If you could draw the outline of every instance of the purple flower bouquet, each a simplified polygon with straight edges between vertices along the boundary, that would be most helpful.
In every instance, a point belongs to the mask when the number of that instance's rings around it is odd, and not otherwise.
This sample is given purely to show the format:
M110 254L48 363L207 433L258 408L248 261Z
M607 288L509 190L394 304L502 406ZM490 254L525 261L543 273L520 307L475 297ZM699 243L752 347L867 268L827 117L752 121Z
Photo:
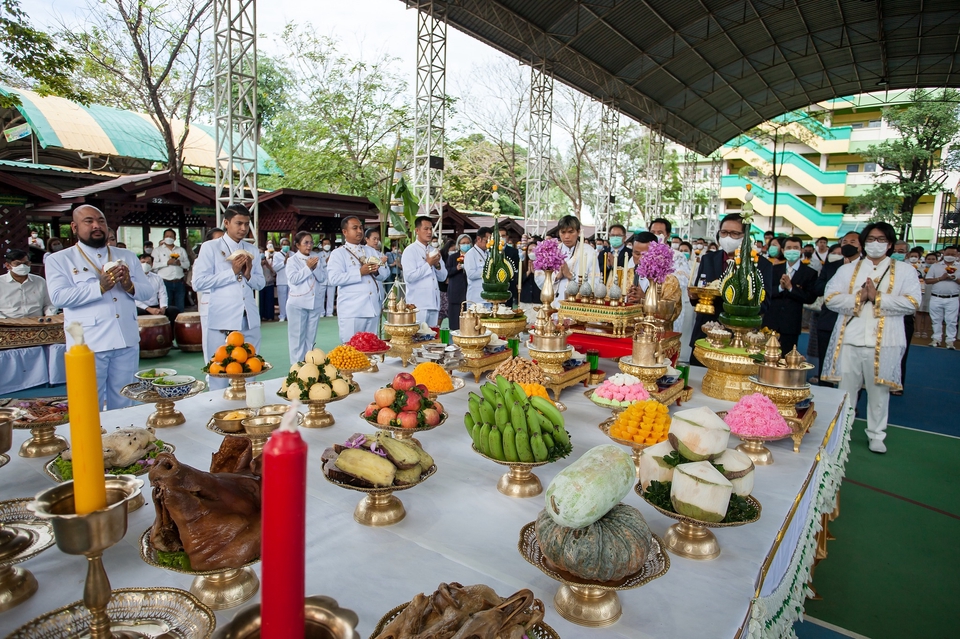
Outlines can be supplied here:
M645 278L652 282L662 284L668 275L672 274L674 270L673 261L673 252L670 246L656 242L651 242L648 249L641 257L639 263L636 268L637 275L641 278Z
M533 265L535 270L544 270L559 271L562 267L565 260L557 239L549 238L537 244L536 253Z

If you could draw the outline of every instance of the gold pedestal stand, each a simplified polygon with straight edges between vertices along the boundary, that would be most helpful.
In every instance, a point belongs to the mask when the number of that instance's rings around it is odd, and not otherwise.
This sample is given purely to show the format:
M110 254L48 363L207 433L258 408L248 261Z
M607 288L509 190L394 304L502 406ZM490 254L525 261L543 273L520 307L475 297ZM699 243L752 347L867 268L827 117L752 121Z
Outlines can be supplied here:
M731 352L729 347L725 349L712 348L704 338L696 342L694 349L694 356L708 369L703 379L701 391L706 395L713 398L735 402L744 396L754 392L754 385L749 378L757 374L759 366L758 362L743 354Z
M544 350L533 347L532 344L528 344L528 353L545 375L560 376L564 374L564 370L563 363L572 357L572 347L566 347L560 350Z
M678 404L691 399L693 392L693 388L684 386L683 380L679 379L672 385L661 388L658 383L659 379L666 375L668 368L668 363L649 365L642 365L633 363L632 356L623 356L618 362L618 366L622 372L632 375L640 379L651 398L665 405Z
M31 438L23 442L19 450L19 456L27 458L47 457L56 455L68 448L67 440L55 434L56 427L68 423L68 418L52 422L48 422L40 424L25 422L13 422L13 429L23 430L30 429Z
M337 601L329 597L318 595L310 595L305 598L304 605L305 629L304 637L311 639L356 639L359 635L354 631L359 621L358 615L351 610L340 607ZM217 629L214 639L258 639L261 635L261 610L259 603L248 606L241 610L228 622Z
M245 386L247 379L261 375L272 369L272 365L265 362L261 371L254 373L245 373L232 375L226 374L210 375L210 377L225 379L230 379L230 386L224 390L223 397L228 400L235 400L242 401L246 399Z
M420 446L420 441L413 437L416 434L427 432L444 424L448 417L448 412L441 413L439 422L434 426L425 425L414 428L405 428L398 426L386 425L382 425L370 420L365 417L364 412L359 413L359 417L377 429L387 431L392 438L403 440L411 440Z
M562 324L565 319L571 319L575 324L568 329L573 332L593 335L597 335L597 330L587 330L587 325L600 325L609 330L605 334L611 337L620 338L629 336L635 322L644 316L643 304L621 305L605 304L604 300L596 301L572 301L565 299L560 302L560 307L557 312L558 322Z
M418 323L400 325L390 324L384 324L384 331L390 335L390 348L386 355L400 358L403 367L407 366L411 359L414 346L412 336L416 334L419 328Z
M195 396L207 388L205 382L197 380L192 384L188 393L180 397L172 398L162 398L152 386L146 389L140 388L138 383L128 384L121 389L121 394L125 397L141 403L155 403L155 411L147 418L146 427L165 428L184 424L186 420L183 414L175 408L175 402Z
M559 374L547 373L544 374L544 387L549 391L553 393L554 401L559 404L559 399L561 391L566 388L586 381L590 375L589 362L585 363Z
M509 348L499 353L486 355L483 349L488 345L493 334L489 331L482 335L476 336L461 335L459 331L451 331L451 338L454 343L461 348L464 358L463 362L454 370L472 374L477 384L483 373L494 369L502 362L513 356Z
M335 419L326 409L327 404L339 401L359 391L359 387L355 383L351 383L349 394L323 400L299 400L308 407L308 411L300 425L305 428L325 428L331 426L335 423ZM281 395L278 392L278 396L285 397Z
M762 394L775 403L781 416L797 418L797 414L796 404L810 397L811 393L809 385L795 388L776 386L764 383L759 381L756 376L752 376L748 379L754 384L754 391Z
M31 572L15 565L30 559L51 546L54 542L52 526L47 522L37 519L35 515L27 509L32 500L28 497L0 502L0 612L14 608L31 597L38 590L38 582Z
M530 522L521 529L518 547L521 556L548 576L562 584L554 598L554 605L560 615L572 623L587 627L602 628L613 624L622 616L622 605L617 592L637 588L667 573L671 561L663 549L664 543L655 535L651 535L651 544L644 564L639 571L614 582L599 582L582 579L558 568L543 555L536 537L535 522Z
M405 518L406 512L402 503L393 493L415 487L437 472L437 466L433 465L423 473L417 483L379 488L369 488L353 486L334 480L324 473L324 477L331 483L344 488L366 493L366 495L355 508L354 519L360 524L373 527L389 526L398 522Z
M381 351L367 352L363 353L371 360L371 366L363 372L369 372L374 373L379 372L379 368L377 360L379 356L380 363L384 363L386 354L391 350L388 348Z
M511 462L495 459L482 453L472 446L472 450L482 457L495 463L509 467L509 471L500 478L497 484L497 490L508 497L521 498L527 498L537 496L543 492L543 488L539 478L532 473L532 469L550 463L546 461L525 463L521 462Z
M481 325L487 330L497 335L502 339L507 340L516 338L527 326L527 321L525 315L502 319L496 315L497 304L494 308L494 314L485 317L481 316L479 320Z

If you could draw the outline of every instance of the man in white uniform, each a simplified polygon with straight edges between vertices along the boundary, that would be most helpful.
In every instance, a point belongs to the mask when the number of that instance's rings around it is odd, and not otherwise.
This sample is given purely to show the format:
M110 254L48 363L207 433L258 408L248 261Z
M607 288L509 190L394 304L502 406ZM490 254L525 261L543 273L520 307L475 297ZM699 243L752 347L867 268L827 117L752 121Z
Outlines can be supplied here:
M213 352L225 342L225 336L232 331L243 331L246 340L259 350L261 336L259 308L254 296L255 292L263 288L265 281L256 247L244 241L250 231L250 212L241 204L233 204L224 213L225 234L218 239L204 244L194 268L193 285L196 291L203 293L204 302L208 304L204 326L209 351ZM211 389L225 388L230 384L228 379L207 377L208 385Z
M344 238L344 244L333 251L327 264L328 284L337 288L339 338L345 343L358 332L377 333L381 310L380 287L378 282L384 282L389 276L389 268L385 266L385 260L374 247L360 244L365 235L362 223L356 216L348 216L341 221L341 232Z
M43 278L30 273L30 260L26 252L18 249L10 249L4 256L7 273L0 277L0 318L15 318L50 316L55 315L57 310L50 300L46 283Z
M295 237L294 245L296 250L286 264L289 287L289 296L287 301L288 333L288 342L291 366L305 359L306 353L315 347L318 323L323 312L327 279L326 263L321 255L311 253L313 246L312 234L306 231L299 231Z
M102 211L90 205L81 205L74 210L71 227L79 242L74 247L51 255L46 263L47 282L52 303L63 308L65 325L78 321L83 326L84 342L95 352L99 404L109 410L130 406L134 403L120 394L121 389L132 380L138 368L140 335L135 302L148 300L154 293L152 285L148 282L135 254L125 249L107 246L107 224ZM74 343L68 332L65 345L69 349Z
M336 287L328 282L326 286L326 302L323 316L332 317L335 313ZM322 239L321 244L321 259L324 260L325 264L329 262L330 257L332 254L332 242L328 239Z
M282 238L280 241L280 251L274 255L273 267L276 274L276 282L278 299L279 315L279 321L283 322L287 320L286 309L286 305L289 289L287 273L285 269L286 263L291 255L291 250L289 238Z
M492 231L491 227L480 227L477 232L475 243L464 257L463 267L467 278L467 294L466 299L468 303L483 304L487 302L481 297L483 269L488 256L487 247Z
M136 302L138 316L147 315L165 315L173 326L181 309L169 305L167 291L163 280L152 270L153 264L152 256L145 253L140 256L141 267L155 292L148 300Z
M163 280L168 299L173 307L181 309L185 308L185 273L190 264L186 250L176 244L176 230L169 228L164 231L162 241L151 254L153 261L153 271Z
M943 261L933 264L927 273L925 280L926 285L930 287L929 312L932 324L932 335L933 339L931 346L936 347L940 346L943 332L942 324L946 323L946 348L953 350L957 334L958 310L960 306L960 284L957 280L959 266L957 262L958 252L957 247L951 246L943 250Z
M824 304L839 315L828 348L821 379L839 383L839 388L847 392L854 406L861 387L867 390L867 435L871 452L886 453L884 441L888 415L890 389L901 390L901 359L906 346L902 317L918 311L921 292L918 278L912 266L890 259L896 239L893 227L883 222L867 224L860 236L861 245L865 247L866 257L840 267L826 286Z
M209 309L209 300L202 292L195 289L202 330L202 350L205 361L209 361L219 344L216 344L213 349L208 349L206 325ZM199 245L197 249L197 255L204 246L213 247L216 242L224 233L221 228L214 228L207 231L204 238L204 242Z
M401 265L406 288L406 301L417 307L417 321L433 327L438 325L440 302L439 283L447 279L447 270L438 249L430 245L433 234L433 224L428 216L418 216L415 221L416 241L404 249L401 259Z

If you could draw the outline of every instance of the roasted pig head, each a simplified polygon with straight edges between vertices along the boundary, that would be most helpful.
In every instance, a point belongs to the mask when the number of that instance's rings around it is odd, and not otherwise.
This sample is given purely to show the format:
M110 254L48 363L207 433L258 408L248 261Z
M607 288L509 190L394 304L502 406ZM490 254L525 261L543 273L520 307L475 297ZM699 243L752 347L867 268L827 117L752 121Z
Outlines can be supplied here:
M229 473L207 473L180 463L171 453L160 453L149 474L156 513L156 519L151 530L150 541L154 549L170 552L184 551L188 555L192 569L197 571L236 568L260 556L261 538L261 484L259 478L248 475Z

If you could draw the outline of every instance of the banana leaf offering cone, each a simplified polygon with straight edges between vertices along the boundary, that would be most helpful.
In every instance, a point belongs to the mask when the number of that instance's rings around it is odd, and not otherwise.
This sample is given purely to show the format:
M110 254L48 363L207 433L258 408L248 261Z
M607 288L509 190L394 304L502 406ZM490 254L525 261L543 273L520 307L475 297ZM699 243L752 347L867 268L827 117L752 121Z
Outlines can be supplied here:
M723 311L720 315L720 322L728 326L745 327L759 327L762 323L760 308L765 296L762 276L757 266L758 257L752 249L750 232L753 212L751 186L748 183L742 215L744 233L740 248L736 251L734 259L729 261L721 281L721 295L723 302Z
M510 284L515 272L515 267L504 255L500 243L498 219L495 218L491 239L488 245L488 255L483 269L481 298L493 302L506 302L510 297Z

